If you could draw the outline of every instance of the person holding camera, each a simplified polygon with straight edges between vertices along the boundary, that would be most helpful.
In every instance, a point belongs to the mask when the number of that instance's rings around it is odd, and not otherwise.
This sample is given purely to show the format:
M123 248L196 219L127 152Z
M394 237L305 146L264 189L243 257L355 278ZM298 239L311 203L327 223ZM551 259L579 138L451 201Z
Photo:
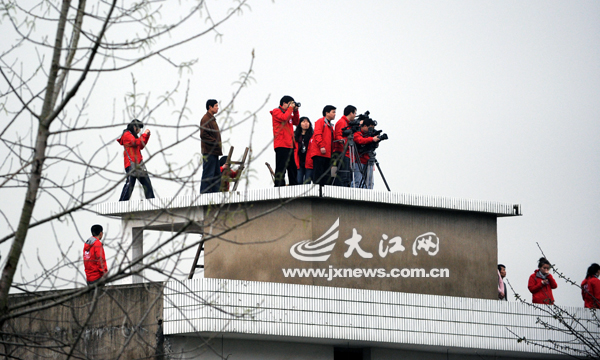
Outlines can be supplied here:
M353 169L354 178L352 184L352 188L362 188L373 189L374 184L373 181L373 166L368 164L368 160L370 159L368 152L365 152L360 155L360 165L357 161ZM356 132L354 135L354 141L357 146L363 146L375 142L375 143L380 141L379 136L370 137L368 134L370 129L374 128L375 124L373 120L368 118L360 122L360 127L361 131ZM363 173L361 170L366 168L366 178L363 182Z
M308 117L300 117L300 126L297 126L294 134L295 146L295 158L297 166L297 183L299 184L310 183L312 179L312 175L313 169L311 164L307 161L307 155L308 149L313 133L313 127Z
M351 176L350 175L350 149L347 147L345 154L341 154L347 142L347 137L343 137L343 129L349 126L347 124L355 119L357 112L357 108L349 104L344 110L344 115L336 122L334 130L333 158L338 169L334 181L334 185L348 187L350 187Z
M145 165L142 163L143 159L141 151L146 145L150 136L150 130L146 129L142 135L138 136L144 126L140 120L134 118L123 132L117 142L124 147L124 164L127 175L126 182L120 196L119 201L129 201L137 179L141 183L144 189L146 199L150 199L154 198L153 189Z
M223 155L220 130L215 117L219 110L218 100L210 99L206 102L207 113L202 118L200 124L201 151L203 158L203 167L200 194L220 192L221 184L221 173L219 163L219 156Z
M334 136L333 134L334 130L332 122L335 118L336 112L336 108L331 105L326 105L322 111L323 117L316 121L313 137L313 145L310 150L308 156L312 157L313 165L313 182L322 185L331 184L331 170L330 163L332 152L333 140Z
M275 187L285 186L285 174L287 169L289 185L297 185L297 167L294 156L294 130L293 126L298 126L300 122L299 113L298 109L301 103L296 103L291 96L286 95L281 98L279 107L271 111L274 140L274 148L276 156L275 183Z

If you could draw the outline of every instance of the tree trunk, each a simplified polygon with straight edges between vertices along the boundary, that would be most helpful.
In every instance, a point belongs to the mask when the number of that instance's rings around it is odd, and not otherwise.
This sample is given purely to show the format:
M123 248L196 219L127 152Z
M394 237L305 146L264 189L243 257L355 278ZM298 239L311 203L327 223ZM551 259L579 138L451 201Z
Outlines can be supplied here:
M42 112L38 119L39 124L34 151L34 159L32 163L32 171L28 181L27 191L18 226L7 260L0 279L0 329L4 322L4 317L8 311L8 299L9 293L17 267L24 245L39 189L48 141L49 128L53 118L49 118L53 111L52 103L55 85L59 68L60 56L62 52L62 44L67 16L70 4L70 0L63 0L56 36L50 72L48 76L48 81L45 93Z

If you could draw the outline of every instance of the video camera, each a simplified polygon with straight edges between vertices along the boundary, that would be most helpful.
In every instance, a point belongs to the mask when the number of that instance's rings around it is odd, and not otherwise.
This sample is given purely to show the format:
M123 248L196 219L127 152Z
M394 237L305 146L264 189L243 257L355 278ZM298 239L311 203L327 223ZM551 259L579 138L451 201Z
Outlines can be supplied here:
M342 136L344 137L348 137L348 136L357 132L360 131L360 122L370 118L369 117L370 113L371 112L367 111L363 114L358 115L355 119L349 122L348 121L348 126L344 127L342 130Z
M380 142L373 142L365 145L361 145L357 146L357 150L361 155L367 153L369 154L370 158L375 158L375 154L374 150L378 148L379 144L381 141L389 139L388 135L381 130L375 130L375 126L377 126L377 121L372 119L367 116L363 121L363 126L365 125L369 127L368 131L365 135L368 137L373 137L378 136ZM368 111L366 114L368 115Z

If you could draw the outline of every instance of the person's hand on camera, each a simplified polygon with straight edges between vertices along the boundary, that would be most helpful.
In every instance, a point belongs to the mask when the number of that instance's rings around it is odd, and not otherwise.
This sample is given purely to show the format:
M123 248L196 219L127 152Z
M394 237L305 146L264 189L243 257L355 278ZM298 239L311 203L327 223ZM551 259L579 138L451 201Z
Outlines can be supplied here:
M373 136L373 141L375 142L379 142L380 140L379 136L375 136L374 138Z
M150 130L148 129L147 128L144 132L144 133L149 135L150 134Z
M325 148L321 148L320 150L322 154L326 154L326 149Z
M290 108L293 110L297 109L296 108L296 106L295 102L291 101L293 102L290 102L289 107Z

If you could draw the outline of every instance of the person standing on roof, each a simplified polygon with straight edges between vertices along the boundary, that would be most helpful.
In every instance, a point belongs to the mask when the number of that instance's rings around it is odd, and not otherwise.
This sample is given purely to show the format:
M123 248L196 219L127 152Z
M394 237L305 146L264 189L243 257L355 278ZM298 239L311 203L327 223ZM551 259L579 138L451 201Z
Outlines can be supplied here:
M271 110L274 141L274 148L276 156L275 179L275 187L285 186L285 174L287 170L289 185L297 185L297 166L294 155L294 130L293 126L298 126L300 122L300 117L298 107L294 100L291 96L286 95L281 98L279 107Z
M203 159L203 167L200 194L219 192L221 184L221 173L219 165L219 156L223 155L222 150L222 144L220 131L215 116L219 110L219 105L216 99L209 99L206 103L207 113L202 117L200 125L201 150Z
M150 130L147 128L141 136L138 135L144 126L140 120L134 119L123 132L117 142L124 147L124 159L125 171L127 174L126 183L120 196L119 201L129 201L137 179L141 183L144 189L146 199L150 199L154 198L153 189L145 165L142 163L143 159L141 152L148 142L150 135Z

